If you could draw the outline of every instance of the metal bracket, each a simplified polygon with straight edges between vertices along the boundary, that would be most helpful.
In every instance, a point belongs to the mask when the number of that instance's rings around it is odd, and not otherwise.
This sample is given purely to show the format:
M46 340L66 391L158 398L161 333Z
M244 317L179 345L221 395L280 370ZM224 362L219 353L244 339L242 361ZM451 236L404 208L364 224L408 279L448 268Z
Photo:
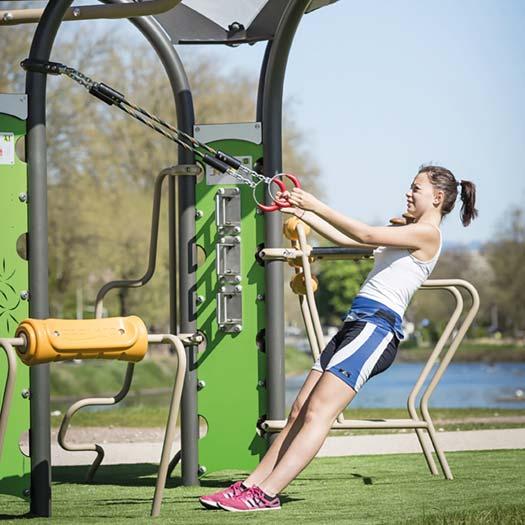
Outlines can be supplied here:
M237 188L221 188L217 191L215 199L216 209L216 223L219 234L234 235L238 235L241 231L241 209L240 190Z
M221 287L217 295L217 318L220 330L225 332L234 333L239 333L242 329L242 287L239 285L226 284Z
M216 246L216 270L219 281L233 281L235 285L240 283L241 265L241 241L240 237L225 236L220 238L220 239Z

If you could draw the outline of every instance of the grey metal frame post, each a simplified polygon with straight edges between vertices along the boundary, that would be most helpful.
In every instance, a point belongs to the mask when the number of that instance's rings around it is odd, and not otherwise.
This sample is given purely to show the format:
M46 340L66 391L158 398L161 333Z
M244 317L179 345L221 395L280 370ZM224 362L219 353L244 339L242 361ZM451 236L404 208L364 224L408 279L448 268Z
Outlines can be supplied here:
M46 75L28 71L26 78L26 92L28 96L28 108L26 154L28 166L28 192L29 238L28 243L29 255L29 286L30 292L29 315L34 318L45 318L49 316L48 285L48 243L46 133ZM51 473L49 364L32 367L30 371L31 398L30 411L31 491L30 509L33 514L47 517L51 515ZM52 46L64 14L73 0L57 0L47 4L34 36L29 55L31 60L49 60Z
M282 171L282 103L285 72L290 50L296 30L310 0L290 0L281 20L273 41L269 43L262 70L264 77L259 90L258 106L262 119L264 155L264 176L271 177ZM283 270L282 263L278 261L266 261L266 288L265 292L266 312L267 396L268 394L267 410L269 419L284 419L285 410L284 367L284 315ZM266 213L265 218L265 248L277 247L281 245L281 218L279 213ZM271 199L267 193L265 202L270 203Z

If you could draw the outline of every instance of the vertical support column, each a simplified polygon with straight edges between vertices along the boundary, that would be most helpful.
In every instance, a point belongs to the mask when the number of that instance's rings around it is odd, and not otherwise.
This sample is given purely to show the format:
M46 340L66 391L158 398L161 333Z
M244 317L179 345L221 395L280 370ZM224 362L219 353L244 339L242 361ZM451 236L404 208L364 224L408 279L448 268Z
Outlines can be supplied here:
M195 235L195 181L193 177L182 177L176 180L170 176L168 189L169 223L169 284L170 332L176 334L180 330L186 333L193 333L195 329L195 276L196 266L194 241ZM175 101L178 128L189 135L193 135L194 117L193 101L189 84L182 62L161 26L152 16L129 19L148 40L161 60L169 78ZM198 440L199 434L197 408L197 375L195 362L197 347L186 347L187 357L187 372L182 395L181 418L182 476L184 485L198 485ZM178 147L178 162L182 164L191 164L195 162L194 154L184 148ZM122 0L101 0L105 3L122 3ZM176 285L179 273L179 286Z
M178 230L179 235L178 254L179 289L179 311L180 329L182 333L194 333L196 329L196 272L197 268L195 239L196 181L194 177L179 177L176 182L178 186L178 215L179 219ZM188 346L187 351L187 371L182 396L181 419L182 479L184 485L198 485L198 447L199 431L197 397L197 346ZM193 135L193 106L189 89L181 101L189 108L191 105L191 122L189 111L185 116L187 117L183 122L179 121L179 128L188 134ZM195 162L193 153L185 151L180 151L179 156L180 162L191 163ZM176 318L172 317L172 329L176 329ZM176 206L174 201L170 206Z
M295 32L310 0L290 0L281 20L273 41L269 43L261 74L264 78L259 94L258 108L262 113L264 156L264 176L271 177L282 171L282 102L285 71L290 50ZM266 261L266 317L267 321L266 334L268 409L268 419L285 419L284 352L284 315L283 270L282 263L278 261ZM265 248L281 247L282 239L281 229L282 221L280 213L266 213ZM269 203L270 197L266 194L266 202Z
M29 205L28 209L29 229L29 270L30 316L36 318L45 318L49 316L48 283L48 227L47 204L46 125L46 75L28 71L26 78L26 90L28 97L28 109L26 157L28 166ZM51 474L50 441L49 376L49 364L32 367L30 374L31 390L30 431L31 475L31 511L34 515L49 517L51 513ZM72 0L58 0L48 3L37 27L32 43L29 58L33 60L49 60L52 46L65 12L72 5Z

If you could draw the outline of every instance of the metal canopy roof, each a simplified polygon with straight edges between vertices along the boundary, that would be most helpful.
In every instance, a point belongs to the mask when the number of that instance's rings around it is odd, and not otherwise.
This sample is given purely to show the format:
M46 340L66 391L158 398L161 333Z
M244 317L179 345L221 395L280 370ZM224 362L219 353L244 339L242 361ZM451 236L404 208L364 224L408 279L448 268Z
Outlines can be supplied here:
M183 2L169 11L156 16L158 20L174 44L220 44L237 45L243 43L251 43L272 39L288 2L281 0L230 0L218 2L214 0L183 0ZM312 0L307 9L307 13L335 2L336 0Z

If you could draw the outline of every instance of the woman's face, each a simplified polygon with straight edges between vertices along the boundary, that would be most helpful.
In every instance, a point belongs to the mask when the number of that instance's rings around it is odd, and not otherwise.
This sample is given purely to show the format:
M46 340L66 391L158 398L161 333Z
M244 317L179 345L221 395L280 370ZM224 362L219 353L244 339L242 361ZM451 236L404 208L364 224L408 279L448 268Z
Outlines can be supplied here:
M417 218L421 217L426 211L433 208L435 204L439 204L440 199L437 199L437 194L426 173L420 173L414 179L409 190L406 194L407 202L407 213Z

